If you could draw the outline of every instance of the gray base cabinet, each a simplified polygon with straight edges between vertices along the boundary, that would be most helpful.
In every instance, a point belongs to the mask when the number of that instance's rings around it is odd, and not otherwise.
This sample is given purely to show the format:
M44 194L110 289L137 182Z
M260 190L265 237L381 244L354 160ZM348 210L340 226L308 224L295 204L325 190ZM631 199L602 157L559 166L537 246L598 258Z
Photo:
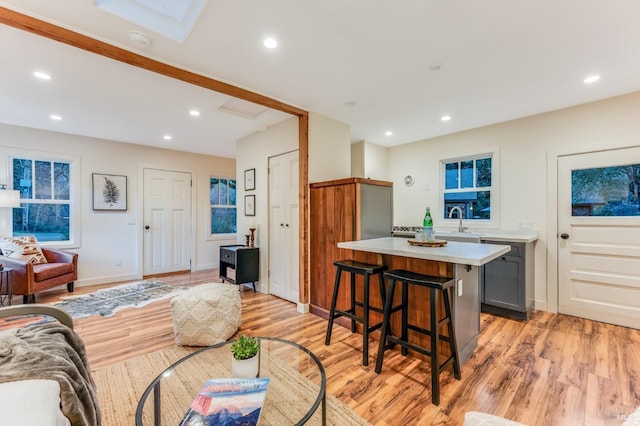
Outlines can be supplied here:
M484 265L481 281L481 308L482 312L487 312L525 320L529 318L534 308L534 248L533 243L525 243L483 240L483 243L508 244L512 247L510 252Z

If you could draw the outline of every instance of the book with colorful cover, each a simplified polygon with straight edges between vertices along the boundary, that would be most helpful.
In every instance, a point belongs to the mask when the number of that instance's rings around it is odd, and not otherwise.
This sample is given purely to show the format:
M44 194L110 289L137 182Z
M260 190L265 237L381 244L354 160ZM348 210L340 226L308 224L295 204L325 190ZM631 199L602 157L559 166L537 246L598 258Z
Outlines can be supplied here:
M225 379L208 379L178 426L226 426L237 425L256 426L258 422L269 382L269 378L224 378Z

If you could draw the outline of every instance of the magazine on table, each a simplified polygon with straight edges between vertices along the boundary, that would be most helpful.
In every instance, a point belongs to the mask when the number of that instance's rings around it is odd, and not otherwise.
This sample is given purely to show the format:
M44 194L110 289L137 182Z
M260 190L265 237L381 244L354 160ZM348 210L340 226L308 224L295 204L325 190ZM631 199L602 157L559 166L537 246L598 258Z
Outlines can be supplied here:
M257 426L270 378L224 378L207 380L185 415L179 426L217 426L236 425Z

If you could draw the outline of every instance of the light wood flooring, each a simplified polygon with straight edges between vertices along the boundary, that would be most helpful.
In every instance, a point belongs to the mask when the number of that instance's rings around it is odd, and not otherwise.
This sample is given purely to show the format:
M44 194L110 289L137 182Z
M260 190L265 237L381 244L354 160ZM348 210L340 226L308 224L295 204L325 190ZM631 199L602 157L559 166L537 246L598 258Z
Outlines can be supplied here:
M531 425L618 425L640 405L640 331L562 315L536 311L527 323L482 313L479 346L473 355L462 367L462 380L456 381L448 372L442 374L441 405L431 405L430 379L428 363L411 356L403 357L396 348L386 355L382 373L378 375L374 371L377 341L371 340L369 367L361 366L361 337L336 324L330 346L323 345L327 321L312 314L299 314L294 304L275 297L253 292L248 286L242 286L243 321L240 332L251 335L285 338L306 346L322 359L327 375L327 390L375 425L461 425L466 411L483 411ZM124 309L111 318L93 317L75 321L76 330L85 341L91 365L94 369L175 344L168 299L140 308ZM162 276L162 280L173 285L194 285L217 280L218 270ZM41 293L38 303L54 302L67 293L64 289ZM92 292L104 286L78 287L75 294Z

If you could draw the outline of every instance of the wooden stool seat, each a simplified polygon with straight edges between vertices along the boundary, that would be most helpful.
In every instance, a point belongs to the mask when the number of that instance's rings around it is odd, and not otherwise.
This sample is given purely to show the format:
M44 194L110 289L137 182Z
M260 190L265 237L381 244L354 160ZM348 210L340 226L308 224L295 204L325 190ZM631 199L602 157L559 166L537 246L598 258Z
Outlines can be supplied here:
M370 291L369 287L371 275L378 275L380 296L383 304L385 300L385 290L383 272L388 268L384 265L379 265L371 264L350 260L341 260L333 262L336 267L336 274L332 299L329 315L325 341L325 346L330 344L334 319L343 316L351 319L351 329L352 333L356 331L356 322L362 323L363 329L363 365L368 365L368 359L369 333L382 327L382 321L372 325L369 324L369 314L370 310L381 313L383 313L383 307L370 306ZM351 277L350 282L350 296L349 294L350 305L349 309L344 310L336 308L337 301L341 279L342 271L349 273ZM356 295L356 275L362 275L364 279L363 297L362 301L357 300ZM362 317L356 313L356 306L362 307Z
M439 381L440 373L451 364L456 379L461 380L460 365L452 313L452 297L449 293L454 286L455 280L450 278L429 276L405 270L393 270L384 273L384 278L389 281L388 296L384 304L383 321L375 371L380 374L385 350L395 344L401 345L403 355L407 355L408 349L416 351L430 357L431 365L432 389L432 403L438 405L440 401L440 390ZM408 285L416 285L429 288L429 306L430 330L419 325L408 323ZM408 341L408 329L430 336L430 349L425 348L415 343ZM402 321L401 328L401 336L395 336L390 333L390 320L392 313L401 310ZM451 354L444 362L440 363L438 357L440 340L448 342ZM393 299L396 281L402 282L402 302L398 305L393 307ZM443 296L445 314L443 318L438 319L438 296L441 292ZM441 327L447 325L448 335L442 335L440 331Z

